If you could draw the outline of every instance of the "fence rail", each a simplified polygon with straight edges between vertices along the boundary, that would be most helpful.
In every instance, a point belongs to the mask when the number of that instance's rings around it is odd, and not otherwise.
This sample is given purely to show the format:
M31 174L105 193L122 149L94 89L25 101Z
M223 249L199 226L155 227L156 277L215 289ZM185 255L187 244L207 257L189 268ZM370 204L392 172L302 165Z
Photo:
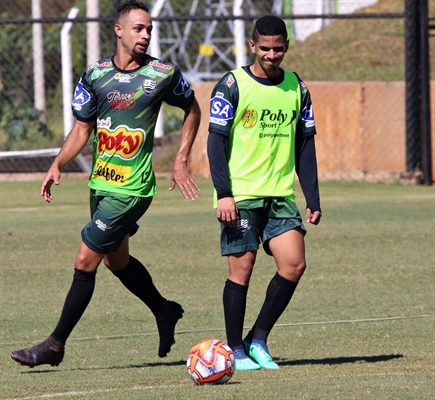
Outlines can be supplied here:
M403 74L399 79L406 84L406 152L406 163L402 170L410 172L424 168L425 183L432 183L431 158L430 104L429 81L422 81L422 68L429 65L427 49L422 48L422 38L419 30L424 22L428 42L434 34L435 19L423 14L428 0L405 0L405 7L394 7L379 13L370 9L348 13L317 10L295 14L294 10L281 8L279 13L276 4L292 4L297 2L258 1L248 0L243 2L243 15L234 15L224 0L194 0L190 2L166 2L160 14L152 19L159 24L159 51L161 57L179 65L191 82L215 80L228 70L237 66L237 53L234 42L235 21L243 21L245 44L249 38L253 23L258 16L273 12L286 21L294 45L300 54L304 53L303 32L311 25L333 31L334 24L350 20L354 26L365 21L378 21L375 27L380 27L387 21L397 21L395 28L399 33L388 33L391 37L380 36L380 40L389 40L400 34L403 38ZM43 10L41 18L32 18L28 1L2 0L0 7L0 94L2 98L0 105L0 151L29 150L60 147L64 141L63 129L64 111L62 105L62 86L60 34L63 23L73 22L71 34L73 79L75 83L88 63L87 57L90 49L86 47L87 25L97 22L99 30L98 51L105 56L114 52L113 24L116 6L120 0L99 0L104 14L98 17L88 17L82 12L72 21L66 16L73 5L84 9L85 0L45 0L42 4ZM36 106L39 94L35 88L34 61L29 49L33 41L31 26L42 26L43 36L43 107ZM330 79L326 70L323 76L320 64L315 75L305 68L311 61L310 55L304 54L304 72L297 70L306 81ZM377 44L367 41L362 32L361 37L354 38L360 47L354 51L366 52L370 58L370 47ZM170 115L165 121L165 132L173 131L178 117ZM348 61L343 55L344 47L337 46L337 68ZM370 60L367 68L375 69L385 64L386 60ZM200 54L203 43L212 47L211 55ZM352 70L346 70L347 80L360 80L359 75L352 79ZM379 107L389 107L384 98L379 97ZM321 2L325 5L329 0L310 0L312 4ZM390 151L402 151L402 146L392 146ZM419 123L428 112L429 122ZM247 63L253 62L249 53L245 54ZM380 157L378 169L382 169L382 157ZM372 5L374 0L361 0ZM352 35L358 36L358 30L353 30ZM331 93L331 99L340 94ZM310 40L305 39L309 49ZM211 11L206 10L207 3Z

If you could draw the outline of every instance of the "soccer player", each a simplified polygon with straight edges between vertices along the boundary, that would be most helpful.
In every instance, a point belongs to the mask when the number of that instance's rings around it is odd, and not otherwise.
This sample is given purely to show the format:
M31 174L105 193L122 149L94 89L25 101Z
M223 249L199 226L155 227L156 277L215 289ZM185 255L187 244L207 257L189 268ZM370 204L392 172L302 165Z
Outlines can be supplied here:
M119 6L114 30L117 37L117 50L114 56L97 61L86 69L76 88L72 106L76 121L61 150L49 169L41 186L41 196L48 202L52 201L51 185L58 185L62 169L78 155L94 131L93 150L93 164L89 182L91 219L81 232L82 241L75 259L73 281L66 298L59 322L50 336L42 342L32 347L12 352L12 359L29 367L45 364L57 365L63 360L65 343L71 332L80 319L93 294L97 269L101 261L122 283L126 288L146 304L155 317L159 334L158 356L165 357L175 342L174 333L176 324L182 316L184 311L181 305L163 297L153 283L152 278L143 264L129 253L129 239L138 229L137 222L149 207L156 192L156 181L152 166L153 139L156 120L163 101L184 110L184 121L181 132L181 142L174 162L169 190L177 185L185 198L195 200L199 187L187 169L187 161L200 123L200 111L194 93L177 66L154 58L146 53L151 39L152 23L148 7L141 1L129 0Z
M221 254L228 257L229 272L223 293L223 302L227 341L235 353L237 370L279 369L269 353L267 339L274 325L288 305L306 266L304 240L306 230L295 202L294 180L297 173L306 201L305 222L317 225L321 217L314 137L316 133L311 100L307 87L297 74L279 68L289 46L285 22L275 16L264 16L256 21L249 46L256 59L253 64L236 69L224 75L214 88L211 100L208 145L208 154L212 178L216 194L214 201L218 220L221 224ZM248 287L261 240L266 253L274 258L277 269L267 288L264 302L254 325L246 337L242 337Z

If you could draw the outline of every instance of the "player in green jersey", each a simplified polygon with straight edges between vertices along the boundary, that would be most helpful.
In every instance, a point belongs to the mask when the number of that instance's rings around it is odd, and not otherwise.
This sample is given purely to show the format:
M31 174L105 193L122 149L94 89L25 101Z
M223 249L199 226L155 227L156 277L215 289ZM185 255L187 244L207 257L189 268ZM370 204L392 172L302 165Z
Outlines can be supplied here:
M114 30L117 37L117 50L114 56L100 60L87 68L77 86L72 106L76 121L61 150L48 171L41 187L41 195L48 202L52 201L51 184L58 185L62 169L77 156L86 144L90 135L94 132L94 145L93 164L89 182L91 190L90 206L92 220L82 229L82 241L75 260L73 282L66 298L59 322L50 336L42 342L32 347L12 352L12 359L24 365L32 367L43 364L57 365L63 360L65 343L84 312L93 294L97 269L101 261L128 289L148 306L155 317L160 339L158 353L159 357L166 357L175 341L174 336L176 324L184 312L180 304L165 299L156 288L146 268L129 253L129 237L135 234L138 228L137 222L147 210L156 191L156 184L151 162L156 119L163 101L185 110L179 149L176 155L172 172L170 190L177 185L185 198L195 200L199 188L187 168L187 161L200 123L200 110L192 89L176 66L156 59L146 54L151 37L152 23L148 7L141 1L129 0L119 6Z
M280 65L289 46L285 23L277 16L264 16L256 21L250 43L251 52L255 55L254 64L228 72L214 88L210 105L210 115L208 149L210 168L216 194L214 202L217 209L217 218L221 225L221 254L228 257L229 272L223 294L223 300L227 342L235 352L237 370L274 369L280 368L270 356L266 340L274 325L288 305L306 267L304 237L306 231L295 202L294 181L297 174L306 199L305 222L317 225L321 217L314 138L316 132L310 95L304 82L294 73L281 69ZM259 247L262 241L265 252L273 257L277 266L277 272L268 285L264 302L253 327L243 340L243 329L248 287Z

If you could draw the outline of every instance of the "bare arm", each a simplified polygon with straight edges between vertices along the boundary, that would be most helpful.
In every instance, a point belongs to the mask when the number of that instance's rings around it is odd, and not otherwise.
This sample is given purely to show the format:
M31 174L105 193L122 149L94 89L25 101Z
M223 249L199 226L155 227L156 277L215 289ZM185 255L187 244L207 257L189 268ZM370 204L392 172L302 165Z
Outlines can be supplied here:
M189 171L187 167L188 158L198 130L201 116L200 108L196 99L195 99L190 107L184 110L185 114L184 120L181 132L181 139L179 148L174 161L171 178L171 184L169 190L173 190L176 184L179 187L180 191L185 198L193 200L198 196L197 192L199 188Z
M52 184L59 185L59 180L61 175L61 171L73 160L75 159L85 146L94 126L94 122L90 123L76 121L74 127L68 135L59 153L53 162L46 175L41 187L41 194L46 202L51 202L52 198L51 189Z

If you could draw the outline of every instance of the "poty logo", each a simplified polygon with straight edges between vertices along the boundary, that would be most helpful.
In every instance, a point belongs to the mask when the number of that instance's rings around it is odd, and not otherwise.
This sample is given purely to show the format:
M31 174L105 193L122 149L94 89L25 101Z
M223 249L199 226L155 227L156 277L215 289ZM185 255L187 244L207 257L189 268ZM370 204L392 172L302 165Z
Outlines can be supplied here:
M84 88L82 83L82 79L81 78L75 90L74 97L72 104L73 107L77 110L81 110L82 106L88 102L89 102L91 96L90 95Z
M98 153L100 158L105 155L110 156L115 156L125 160L132 160L138 155L145 141L146 134L142 129L131 130L126 126L120 126L114 131L104 128L98 129Z

